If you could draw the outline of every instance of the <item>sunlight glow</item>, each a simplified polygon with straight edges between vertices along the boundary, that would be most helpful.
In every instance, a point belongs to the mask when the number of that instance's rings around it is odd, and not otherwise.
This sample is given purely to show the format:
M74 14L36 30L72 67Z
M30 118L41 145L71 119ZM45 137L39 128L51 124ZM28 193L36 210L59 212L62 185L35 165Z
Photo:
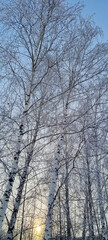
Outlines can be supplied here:
M41 229L41 227L39 225L37 228L36 226L36 231L39 233Z

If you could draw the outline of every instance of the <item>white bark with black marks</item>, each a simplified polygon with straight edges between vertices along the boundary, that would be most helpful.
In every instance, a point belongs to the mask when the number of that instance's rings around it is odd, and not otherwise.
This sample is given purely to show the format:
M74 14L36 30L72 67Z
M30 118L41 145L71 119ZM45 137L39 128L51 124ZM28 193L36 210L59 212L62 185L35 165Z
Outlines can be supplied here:
M5 192L4 193L1 201L0 212L0 233L2 230L2 226L5 216L6 211L10 197L11 193L12 193L12 189L16 174L18 169L18 165L20 153L21 147L21 143L23 135L24 127L25 118L27 114L29 102L30 100L30 90L27 97L27 100L25 104L25 108L23 112L21 122L19 128L19 132L16 148L13 161L12 168L9 174L9 177Z
M61 157L61 150L63 145L64 137L63 135L62 135L59 141L57 148L57 152L55 156L53 171L52 178L51 182L49 195L48 202L48 210L46 224L44 239L47 240L51 238L52 229L52 225L53 209L54 199L56 188L56 186L58 175L59 162Z
M61 153L64 141L64 137L66 132L67 120L67 112L69 103L69 99L72 88L72 81L71 79L69 85L70 87L67 97L64 110L64 114L63 129L64 134L62 134L57 147L57 150L54 161L54 165L53 170L51 183L50 188L48 200L48 211L46 221L46 225L45 229L44 240L49 240L51 238L52 232L52 224L53 212L53 208L55 197L56 187L58 176L59 163L61 158Z
M31 143L31 145L28 152L27 158L25 162L25 164L22 175L21 174L20 182L18 190L17 196L15 200L14 208L12 213L10 222L9 223L7 235L7 240L11 240L13 239L14 229L17 217L18 212L19 210L22 194L22 193L26 179L27 178L29 165L32 159L34 148L35 144L38 131L38 129L40 118L41 108L40 108L37 121L34 134L33 139Z

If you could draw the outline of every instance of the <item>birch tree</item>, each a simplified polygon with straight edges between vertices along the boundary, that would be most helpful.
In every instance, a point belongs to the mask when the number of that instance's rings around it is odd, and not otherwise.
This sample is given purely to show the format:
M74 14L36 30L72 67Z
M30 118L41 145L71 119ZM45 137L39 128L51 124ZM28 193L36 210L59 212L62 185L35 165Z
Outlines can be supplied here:
M79 122L90 109L81 112L81 106L86 98L85 93L89 92L93 87L96 91L97 82L105 82L107 78L108 44L96 44L96 39L100 33L100 29L93 24L90 18L84 19L81 15L81 4L79 3L73 6L69 7L65 4L67 2L61 0L41 1L35 0L13 1L9 0L5 2L2 0L0 4L1 10L1 15L0 19L2 23L0 27L2 30L2 38L0 38L0 52L3 60L0 64L2 65L1 78L6 82L6 88L4 92L4 103L6 100L6 93L9 100L5 118L9 119L9 131L4 131L2 135L6 135L5 139L10 134L8 140L9 150L7 144L4 149L7 155L1 161L6 166L5 161L12 165L12 167L7 168L8 176L6 188L1 200L0 215L0 232L1 230L12 192L13 186L18 175L20 180L18 191L16 188L16 193L14 205L12 209L12 215L8 225L7 239L14 239L14 231L20 205L25 182L27 178L30 166L38 148L37 146L40 138L41 149L45 147L42 139L50 139L46 157L51 154L51 143L56 146L55 155L52 154L46 161L51 161L50 166L53 166L48 202L48 211L46 219L45 240L51 238L54 205L57 192L56 193L60 163L62 160L62 155L66 145L65 136L70 135L71 148L69 147L71 154L79 143L77 132L82 132ZM86 200L85 208L88 208L88 221L90 228L91 239L94 239L93 221L94 215L92 196L90 167L88 150L90 145L90 140L85 141L85 155L88 174L87 194L89 191L90 199ZM70 237L70 229L71 213L69 213L69 196L68 181L65 182L66 191L68 234ZM99 174L98 173L98 190L102 188L99 183ZM77 165L80 169L80 163L77 155ZM68 176L68 158L66 157L67 164L66 169ZM72 141L74 133L77 141ZM6 130L6 122L2 125ZM102 209L102 200L100 203L100 209ZM8 95L8 88L12 90ZM45 152L43 150L43 154L45 160ZM7 156L10 150L11 155ZM90 133L88 133L88 138L90 137ZM91 125L94 123L89 121ZM72 125L75 121L76 125Z
M52 225L53 209L54 199L55 195L57 180L58 176L58 172L59 164L61 157L61 153L63 145L64 139L64 134L62 134L57 147L57 151L55 156L53 172L51 183L49 195L48 202L48 210L46 222L45 234L44 236L45 240L50 239L51 237L52 229ZM68 105L68 98L67 99L64 111L65 111L64 120L63 132L64 132L66 125L66 121ZM68 97L69 97L70 92L69 91Z
M68 42L64 51L65 60L68 67L67 66L67 71L69 71L70 75L68 74L69 79L73 82L71 86L70 81L68 83L69 92L74 93L78 92L78 96L80 96L79 91L84 97L83 92L83 87L86 91L88 84L90 87L90 82L91 84L94 78L97 83L97 80L101 79L101 75L104 71L106 66L106 56L104 60L103 66L100 66L100 59L103 59L103 54L101 51L100 46L102 45L95 45L95 47L93 43L93 47L90 51L92 41L94 42L95 37L99 34L99 29L95 28L95 30L90 23L90 22L83 19L80 19L80 26L76 24L75 26L76 32L71 32L69 36L67 42ZM49 191L48 208L48 212L46 221L45 238L46 240L51 238L52 224L53 210L55 191L56 193L56 186L58 174L59 164L62 153L62 138L61 138L57 148L57 155L55 155L54 162L53 174L51 182L50 190ZM94 236L92 210L92 205L89 200L89 206L91 221L90 229L91 233L91 238L94 238ZM66 99L64 110L64 112L67 116L68 115L66 106L69 106L70 102L72 107L72 101L70 97L68 103ZM91 194L90 183L89 179L88 178L89 193ZM67 129L63 127L63 132ZM81 40L79 44L79 42L79 35ZM67 75L65 75L65 79L67 80ZM62 66L62 72L64 69L62 64ZM66 70L64 74L67 74ZM106 46L104 45L106 49L107 45ZM63 77L62 76L62 81L63 81ZM64 124L63 122L63 126L65 126ZM65 115L64 116L65 119Z
M24 54L28 54L31 67L31 70L28 67L28 70L25 70L23 61L26 61L26 59L18 60L18 56L14 56L14 52L12 52L6 49L5 52L10 55L12 55L12 57L15 62L25 76L19 76L17 72L15 72L15 68L11 62L9 65L14 77L16 78L16 81L20 81L21 78L21 84L25 93L24 108L23 112L21 114L20 122L19 127L18 142L17 140L16 148L13 161L12 168L9 175L9 180L1 202L2 203L1 207L0 220L0 227L2 227L2 223L4 218L8 203L12 191L12 187L14 182L18 167L18 162L21 150L21 144L22 138L24 134L24 130L25 120L28 113L28 110L30 106L30 100L32 96L33 92L34 92L38 85L43 79L46 74L47 76L48 69L48 65L46 71L47 72L44 72L40 79L37 82L33 79L36 79L36 75L35 75L37 67L38 66L40 62L40 58L42 58L42 56L40 57L41 52L41 48L43 44L43 40L45 33L45 29L48 22L51 14L53 10L51 6L49 6L49 9L46 15L46 18L44 23L42 23L43 19L40 20L39 20L37 16L35 18L35 21L40 21L40 24L39 34L34 33L37 35L34 37L33 21L34 19L30 19L28 27L26 24L31 13L28 8L28 4L24 3L24 6L23 3L21 7L21 2L15 3L15 0L13 6L12 6L9 2L10 6L5 6L4 11L5 9L4 14L9 14L10 20L9 18L8 26L12 29L14 29L13 34L17 33L18 39L17 43L21 42L20 43L20 47L24 48L22 53L18 53L18 54L22 54L24 58ZM44 53L51 50L51 43L52 45L54 40L55 36L52 41L46 49L44 48ZM45 6L43 6L44 8L43 12L41 17L43 18L44 16ZM28 81L26 85L25 81L24 77L26 77L27 81ZM30 70L31 72L31 76L30 76L27 71L29 71ZM33 2L34 6L36 8L36 4L37 3ZM7 21L5 18L5 22L7 25ZM15 23L12 19L16 19ZM34 14L37 9L32 13ZM25 16L27 10L28 14L26 15ZM29 37L29 35L31 31L31 35ZM31 4L30 4L31 7L33 5ZM16 6L16 11L15 9Z
M70 15L70 9L65 10L65 6L59 1L49 1L45 2L31 1L24 2L20 1L11 3L10 1L6 3L1 2L1 19L3 23L3 27L7 33L7 36L13 36L9 40L9 42L5 42L5 47L1 43L1 48L4 54L8 56L7 59L7 67L9 71L10 77L10 82L14 81L17 83L23 96L22 103L23 107L20 113L20 118L18 134L18 139L16 143L16 149L14 150L14 154L12 168L9 174L9 179L3 197L1 201L0 225L1 229L12 190L13 185L18 168L19 156L20 158L22 144L25 134L24 132L25 130L27 116L29 116L29 112L34 104L39 101L39 89L41 82L45 84L45 80L51 70L56 63L54 57L54 56L58 55L58 60L62 50L58 51L58 46L61 41L66 24L71 21L75 18L76 14L80 9L80 5L76 5L76 6L72 8L73 16ZM36 96L34 100L33 99L34 94Z
M104 235L106 235L107 223L105 213L105 204L103 196L104 194L102 188L102 183L103 181L101 171L104 171L104 167L103 168L102 170L101 164L105 161L104 157L99 157L101 156L104 154L105 154L106 149L101 147L102 144L103 146L105 143L106 136L104 128L105 128L106 122L106 114L108 113L103 111L103 112L101 112L101 103L103 106L103 102L106 94L105 93L103 97L103 94L102 96L99 100L94 108L94 126L93 143L93 150L95 155L96 173L96 177L97 191L99 202L100 215L101 227L101 232L104 239L104 237L108 238ZM100 129L100 127L101 125L103 130L101 133ZM101 145L99 139L101 135ZM104 121L103 120L103 113L104 112ZM104 164L102 165L104 166ZM105 108L106 110L106 107ZM100 149L99 147L100 146Z
M17 196L15 202L14 207L11 218L8 228L7 239L13 239L14 228L17 216L17 215L19 208L21 200L23 188L24 188L24 184L26 180L28 174L28 170L30 162L32 158L34 147L36 140L38 129L39 122L40 118L40 114L41 108L39 110L38 118L36 124L35 130L32 142L31 143L30 148L28 150L27 158L25 162L25 164L22 175L21 175L19 187L17 194Z
M66 154L66 179L65 184L66 198L66 210L67 224L67 238L70 239L71 239L71 230L72 226L71 222L70 213L69 198L69 185L68 172L69 172L68 167L68 154Z
M89 154L88 153L88 158L86 159L88 168L87 172L86 177L88 176L88 184L86 179L85 180L86 185L85 196L84 217L84 226L86 226L86 232L84 228L83 231L83 235L84 237L87 230L87 220L88 218L89 232L94 228L96 233L104 238L104 232L106 232L107 227L105 227L106 223L105 215L104 216L104 224L105 224L103 229L100 228L100 222L99 218L100 218L97 211L98 206L100 210L100 202L103 198L104 194L101 185L103 181L101 174L103 174L100 172L105 170L101 166L101 160L103 163L104 159L104 156L102 152L103 151L102 144L103 146L102 141L105 141L105 136L101 130L100 125L102 126L101 127L105 128L106 119L105 115L108 113L104 112L104 119L102 122L103 116L103 111L99 110L100 107L102 102L102 105L106 94L106 88L104 88L104 84L100 85L100 82L98 86L97 84L97 92L94 92L93 88L92 90L94 93L94 99L89 98L87 104L86 102L86 107L88 106L89 109L89 104L93 104L93 108L90 109L86 115L85 118L87 122L85 123L87 124L85 129L86 139L86 144ZM104 214L105 214L104 208L104 201L102 201L103 210ZM94 135L96 134L96 126L98 130L98 135ZM98 159L98 164L97 162L95 163L95 158ZM100 198L99 192L99 188L101 193L101 197ZM98 113L96 114L96 109L98 109ZM93 224L93 227L91 227L91 221ZM96 117L97 115L97 125L96 122ZM99 176L97 177L97 170ZM96 178L96 182L94 182L95 177ZM96 148L96 146L101 146L100 147ZM85 159L87 154L86 152L85 157ZM96 168L95 170L95 165L96 163ZM98 178L99 177L99 181L98 183ZM97 152L95 152L96 150L97 149ZM92 192L93 190L94 194ZM101 140L101 145L100 143ZM92 235L91 233L90 236Z

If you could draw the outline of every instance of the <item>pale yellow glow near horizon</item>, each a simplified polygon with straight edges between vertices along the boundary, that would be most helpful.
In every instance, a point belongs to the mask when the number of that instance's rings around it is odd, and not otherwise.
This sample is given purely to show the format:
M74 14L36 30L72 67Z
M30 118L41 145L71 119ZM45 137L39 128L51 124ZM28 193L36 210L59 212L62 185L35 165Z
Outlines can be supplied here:
M39 225L37 228L36 226L36 231L39 233L41 231L41 227Z

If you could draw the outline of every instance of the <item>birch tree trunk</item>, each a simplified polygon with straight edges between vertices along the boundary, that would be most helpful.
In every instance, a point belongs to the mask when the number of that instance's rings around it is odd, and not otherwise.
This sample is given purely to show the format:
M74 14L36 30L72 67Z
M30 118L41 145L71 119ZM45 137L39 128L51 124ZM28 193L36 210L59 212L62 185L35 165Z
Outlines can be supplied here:
M69 187L68 180L69 182L68 175L68 153L66 153L66 174L65 187L66 201L66 212L67 226L67 239L70 240L71 238L71 230L72 226L71 223L70 214L69 199ZM73 236L73 239L75 239L75 236Z
M64 141L64 137L66 134L67 118L67 114L68 110L69 102L70 95L73 88L73 77L72 75L69 81L69 91L68 91L64 107L64 113L63 128L63 133L60 138L57 148L57 150L54 161L54 165L53 170L51 183L50 188L48 200L48 211L47 216L45 229L44 240L49 240L51 238L52 228L53 209L54 202L54 198L56 190L56 187L58 176L59 163L61 158L61 153L63 146ZM60 75L60 72L59 73Z
M89 201L88 199L89 211L89 218L90 232L90 239L93 240L95 239L94 234L94 227L93 222L94 224L93 213L92 202L92 198L91 183L90 174L88 174L88 195ZM89 169L89 166L88 167Z
M20 236L20 240L22 240L23 231L24 221L25 207L25 201L27 188L27 182L26 180L25 188L24 197L22 209L22 216L21 225Z
M5 192L4 193L1 201L0 212L0 233L2 230L2 226L5 216L6 211L8 204L10 196L12 192L12 189L15 178L18 168L18 163L20 154L21 146L22 139L24 130L25 118L27 115L29 105L31 94L31 89L33 81L33 75L34 75L33 73L31 80L30 88L27 95L27 99L25 103L25 107L22 115L21 122L19 128L19 133L17 142L16 147L16 148L13 161L12 168L9 174L9 177Z
M102 232L103 238L106 230L106 226L105 213L103 203L103 197L102 190L101 181L100 172L98 158L96 154L96 165L97 171L96 169L97 175L97 184L98 190L97 188L99 201L100 215L101 224L102 230Z
M53 209L55 193L56 191L56 187L58 176L59 163L61 158L61 153L64 141L64 134L62 134L59 141L57 148L57 150L54 161L54 165L53 170L51 183L50 188L48 202L48 211L47 216L45 229L44 240L49 240L51 238L52 228ZM63 128L63 132L65 131L66 127L66 120L68 107L69 101L69 99L71 88L70 88L67 98L67 99L64 112L64 117Z
M62 220L61 207L61 197L60 190L58 194L59 206L59 228L60 240L62 240L62 236L61 238L62 234Z
M18 190L17 196L15 200L14 208L12 213L10 222L9 223L7 235L7 240L11 240L13 239L14 229L15 225L18 212L21 200L22 194L22 193L26 179L27 178L29 165L32 159L34 148L35 144L38 131L39 122L40 118L40 114L41 110L40 108L37 121L35 129L35 131L33 139L31 143L31 145L28 152L27 158L25 162L25 164L22 175L21 174L20 182Z
M87 169L87 189L88 197L87 195L88 202L87 200L88 204L88 218L89 232L90 240L94 240L95 239L94 232L94 225L93 210L93 206L92 195L91 180L90 170L89 155L89 145L88 140L89 139L85 140L85 154Z
M86 240L86 233L87 219L87 195L86 197L84 207L84 212L83 221L83 225L82 238L84 240Z
M55 156L54 163L52 178L51 182L49 195L48 202L48 210L46 222L45 232L44 239L47 240L51 238L52 228L52 222L53 212L54 198L56 189L56 185L58 177L58 172L59 164L61 156L61 152L64 140L64 136L62 135L60 139L57 147L57 151Z
M96 116L97 112L97 107L96 105L95 114L95 127L94 131L95 135L95 154L96 170L96 176L97 180L96 178L97 182L96 180L97 184L97 189L99 202L100 214L100 218L102 230L102 234L103 238L105 237L106 227L107 227L106 225L105 214L103 200L103 196L101 182L101 175L99 163L98 154L98 145L97 130Z

